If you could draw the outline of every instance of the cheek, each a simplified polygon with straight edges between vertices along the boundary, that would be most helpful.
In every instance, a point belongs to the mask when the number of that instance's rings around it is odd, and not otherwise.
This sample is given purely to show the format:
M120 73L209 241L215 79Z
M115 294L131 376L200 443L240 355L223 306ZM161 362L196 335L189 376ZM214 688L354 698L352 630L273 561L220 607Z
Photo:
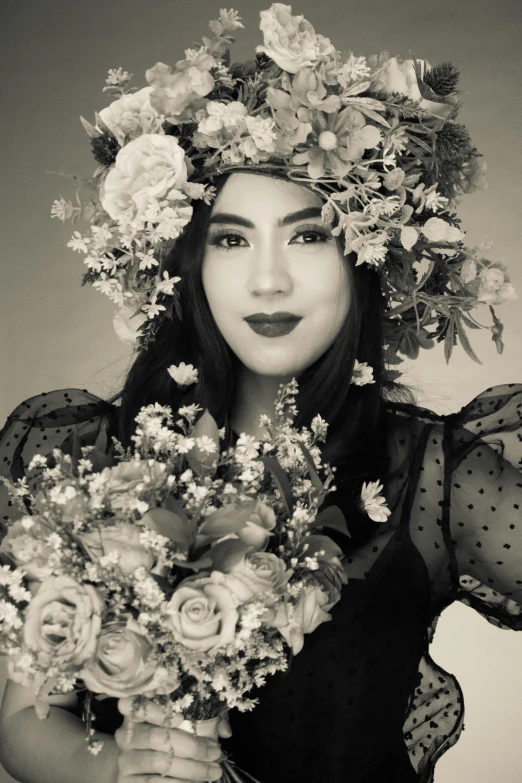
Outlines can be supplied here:
M202 269L202 284L212 314L218 326L225 322L233 310L231 306L237 299L236 293L238 280L237 275L233 274L222 265L211 262L204 262Z
M313 294L314 308L316 313L316 317L331 324L333 328L341 326L350 308L351 302L351 277L349 271L338 263L333 262L323 266L312 282L310 289Z

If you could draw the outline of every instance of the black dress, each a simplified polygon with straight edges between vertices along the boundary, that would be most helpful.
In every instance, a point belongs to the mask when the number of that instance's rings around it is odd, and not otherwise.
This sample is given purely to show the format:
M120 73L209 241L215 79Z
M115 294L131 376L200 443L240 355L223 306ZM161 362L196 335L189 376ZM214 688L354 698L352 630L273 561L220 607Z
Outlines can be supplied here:
M500 629L522 629L522 385L502 385L485 391L456 414L441 416L416 406L390 405L387 413L393 436L390 446L391 474L383 491L393 512L385 524L365 519L354 526L347 520L352 536L345 548L348 582L330 620L306 638L302 652L294 658L288 672L273 676L259 692L260 704L250 713L231 712L233 735L224 745L238 765L266 783L432 783L436 761L458 740L463 727L463 697L458 681L430 658L429 648L440 613L455 600L463 601ZM9 418L0 436L0 463L3 474L19 478L32 455L60 446L66 449L101 441L116 432L118 408L84 391L71 389L40 395L23 402ZM111 698L98 704L97 728L113 733L122 720ZM4 519L9 520L13 511L4 495Z

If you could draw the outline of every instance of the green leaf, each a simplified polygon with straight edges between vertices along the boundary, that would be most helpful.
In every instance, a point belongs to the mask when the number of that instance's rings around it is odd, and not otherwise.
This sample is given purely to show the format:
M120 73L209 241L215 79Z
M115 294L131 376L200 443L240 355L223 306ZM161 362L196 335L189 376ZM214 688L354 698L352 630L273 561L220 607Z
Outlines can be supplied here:
M97 138L103 135L103 133L90 123L82 116L79 117L83 126L90 138Z
M171 493L166 499L164 503L164 508L169 511L178 516L185 524L189 526L192 524L187 516L183 507L175 498Z
M461 317L464 322L469 328L474 329L480 329L481 327L466 316L463 314L461 314Z
M387 128L391 127L389 123L379 114L371 108L362 103L360 99L352 98L354 99L348 99L350 105L371 119Z
M338 531L349 538L351 538L344 514L338 506L330 506L320 511L313 523L313 528L323 527Z
M188 551L193 541L193 531L180 517L164 508L159 507L149 510L142 518L142 522L149 528L160 534L181 545L183 549Z
M308 450L301 441L299 445L306 461L313 486L320 490L324 490L324 485L316 471L315 464L313 458Z
M450 322L447 329L445 338L444 343L444 352L446 363L449 363L452 353L454 345L454 321L452 316Z
M217 425L214 419L207 409L206 409L193 428L190 434L193 437L198 437L207 436L216 443L217 450L210 454L203 451L196 445L187 455L187 460L190 466L198 476L215 469L219 455L219 434Z
M293 496L290 483L286 474L275 457L269 456L265 456L260 459L272 474L288 514L291 518L293 514Z
M460 312L457 316L456 325L458 336L460 340L462 346L470 358L474 361L479 364L483 364L477 356L473 350L466 333L461 321L461 315Z
M323 549L325 553L322 557L330 561L334 557L342 558L343 553L341 549L332 539L327 536L314 534L305 538L304 542L308 545L305 556L312 556Z

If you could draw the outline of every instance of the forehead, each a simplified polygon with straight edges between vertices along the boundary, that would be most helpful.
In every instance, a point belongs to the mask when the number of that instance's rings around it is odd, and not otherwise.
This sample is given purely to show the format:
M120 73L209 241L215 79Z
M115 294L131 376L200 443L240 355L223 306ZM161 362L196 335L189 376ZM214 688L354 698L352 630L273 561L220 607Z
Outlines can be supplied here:
M212 212L225 211L252 217L271 216L277 217L292 211L310 206L321 207L323 203L319 196L299 184L275 177L245 172L234 172L228 179L214 202Z

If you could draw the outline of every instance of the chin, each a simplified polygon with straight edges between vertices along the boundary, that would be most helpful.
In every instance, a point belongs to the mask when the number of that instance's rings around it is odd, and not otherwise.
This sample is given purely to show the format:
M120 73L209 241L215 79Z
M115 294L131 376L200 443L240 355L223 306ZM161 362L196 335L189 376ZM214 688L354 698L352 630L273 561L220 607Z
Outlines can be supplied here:
M296 377L314 362L315 358L308 358L297 361L289 362L288 359L280 361L262 361L252 362L250 354L249 359L239 356L239 361L246 366L248 370L257 375L275 377Z

